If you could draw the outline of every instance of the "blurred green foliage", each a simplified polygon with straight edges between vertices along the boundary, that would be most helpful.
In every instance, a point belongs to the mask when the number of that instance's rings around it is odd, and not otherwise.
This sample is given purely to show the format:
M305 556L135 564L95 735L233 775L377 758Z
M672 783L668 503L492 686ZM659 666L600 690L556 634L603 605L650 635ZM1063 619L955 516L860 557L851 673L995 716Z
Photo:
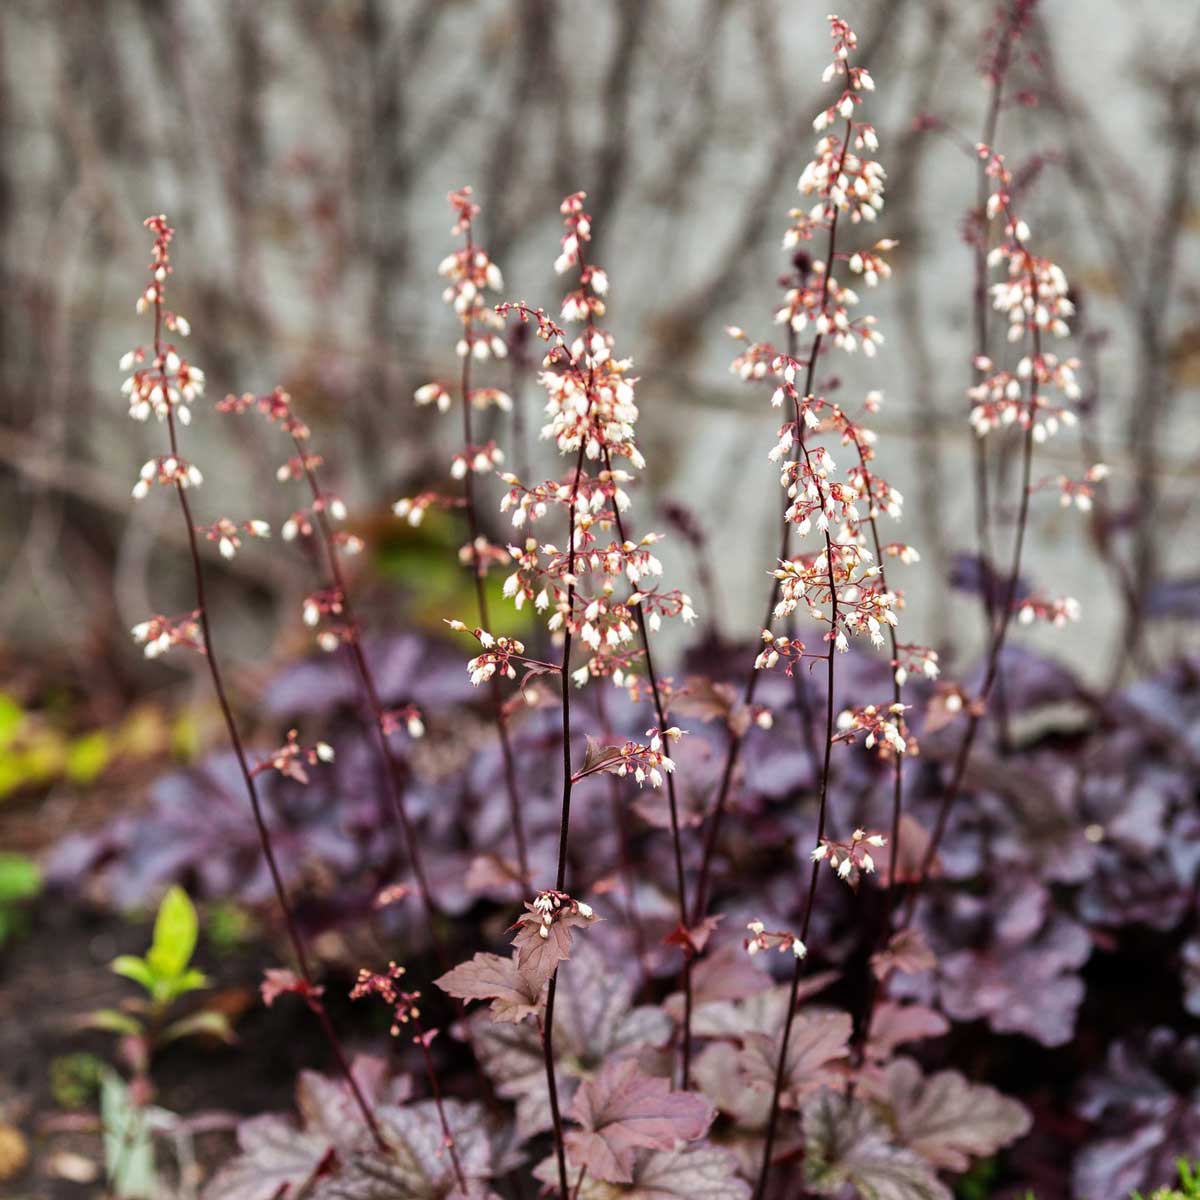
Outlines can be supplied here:
M375 561L381 577L407 587L409 611L413 620L444 633L443 617L455 616L474 627L477 601L470 575L459 561L459 552L463 542L463 523L460 515L429 510L419 527L404 526L402 532L383 541L377 549ZM530 607L515 613L502 593L503 582L509 571L499 564L484 577L489 611L506 613L505 631L517 637L526 637L534 627Z
M958 1200L989 1200L997 1173L997 1160L993 1157L976 1161L968 1172L955 1183L955 1193Z
M39 894L42 884L41 872L36 862L21 854L0 852L0 947L11 936L20 931L26 916L23 905Z
M106 1063L96 1055L86 1052L76 1052L52 1058L50 1065L50 1082L51 1092L57 1105L62 1108L76 1110L87 1107L98 1093L104 1072L109 1069Z
M206 906L205 933L210 945L220 954L230 954L254 938L258 931L258 925L250 911L232 901L220 901Z
M170 721L158 707L146 704L135 707L115 725L75 734L63 727L70 724L70 704L55 703L51 696L45 710L28 711L11 695L0 693L0 800L21 790L45 787L60 780L81 787L97 782L117 762L141 762L168 755L188 759L197 751L196 723L187 713Z
M1134 1192L1130 1200L1200 1200L1200 1162L1192 1163L1182 1159L1176 1163L1179 1176L1178 1187L1165 1186L1157 1189L1147 1198L1139 1192Z

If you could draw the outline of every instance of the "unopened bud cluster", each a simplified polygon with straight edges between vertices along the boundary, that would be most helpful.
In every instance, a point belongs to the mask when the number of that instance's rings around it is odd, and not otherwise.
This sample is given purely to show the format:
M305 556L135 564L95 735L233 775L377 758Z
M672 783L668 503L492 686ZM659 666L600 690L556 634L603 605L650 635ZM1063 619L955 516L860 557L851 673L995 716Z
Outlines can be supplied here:
M303 784L309 783L309 776L305 768L306 764L310 766L332 763L335 758L335 752L329 744L321 740L311 745L301 745L297 729L291 729L288 733L286 743L272 752L269 758L255 767L252 774L258 774L268 770L275 770L281 775Z

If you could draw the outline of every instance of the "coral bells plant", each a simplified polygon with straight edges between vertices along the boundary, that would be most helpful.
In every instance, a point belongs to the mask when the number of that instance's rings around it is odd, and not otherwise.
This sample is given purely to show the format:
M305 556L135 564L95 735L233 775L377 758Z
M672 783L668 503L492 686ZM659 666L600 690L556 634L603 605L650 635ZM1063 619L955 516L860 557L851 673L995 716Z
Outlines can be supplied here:
M1002 12L987 56L988 118L964 179L983 188L971 234L986 313L975 311L963 429L976 439L977 587L985 595L982 663L974 674L911 637L903 584L922 556L904 536L904 498L880 467L878 361L887 343L866 299L891 279L897 242L884 234L886 174L869 104L876 85L849 24L834 15L815 143L782 237L787 263L768 341L734 327L733 375L763 395L763 487L775 496L760 621L732 644L708 630L664 673L663 629L697 621L691 596L666 581L659 534L640 526L639 377L605 323L621 275L592 261L593 226L583 191L565 197L556 269L566 293L553 310L501 298L505 282L479 236L485 215L469 187L450 193L453 247L440 263L450 371L415 383L413 403L456 429L436 484L394 503L405 536L428 519L453 529L463 588L428 632L406 635L414 680L392 696L363 639L350 560L366 548L288 391L227 396L219 410L260 415L285 437L280 541L305 548L316 575L294 610L316 645L264 751L249 756L226 692L205 597L202 547L228 559L271 532L259 518L192 518L204 477L181 453L179 431L206 382L175 345L187 323L165 307L171 229L157 217L151 279L138 308L155 315L154 343L128 355L130 415L167 430L133 489L139 499L172 487L187 528L196 595L190 612L148 617L133 632L148 657L186 650L206 660L296 963L267 970L260 992L268 1007L296 995L318 1019L340 1074L303 1073L296 1092L301 1123L265 1116L242 1124L239 1153L211 1182L209 1200L293 1196L481 1200L542 1192L559 1200L786 1200L802 1196L950 1200L955 1174L1008 1187L1032 1114L981 1079L1007 1086L1013 1053L969 1055L975 1078L949 1066L965 1043L956 1021L1049 1048L1071 1039L1088 955L1155 908L1146 895L1160 885L1189 941L1172 950L1196 979L1194 788L1156 805L1138 798L1147 778L1117 761L1180 753L1175 726L1200 718L1194 672L1156 683L1173 728L1144 696L1130 694L1111 738L1085 753L1047 742L1012 747L1006 716L1083 692L1014 641L1021 627L1078 620L1079 603L1024 581L1026 542L1041 503L1088 515L1108 473L1099 463L1072 474L1034 472L1037 447L1074 426L1082 367L1048 347L1075 332L1074 298L1065 271L1041 253L1024 213L1032 180L994 149L1002 88L1033 5L1017 0ZM388 1056L349 1061L325 1008L334 973L319 983L284 884L321 880L323 921L341 924L347 953L345 987L360 1021L387 1009L373 1034ZM1190 1071L1139 1066L1122 1047L1079 1102L1084 1121L1116 1123L1129 1106L1115 1080L1145 1076L1177 1133L1195 1120ZM524 430L519 372L500 385L497 361L537 346L546 476L512 468L506 442ZM1164 1156L1143 1115L1084 1155L1080 1178L1094 1182L1115 1155L1135 1186L1150 1186ZM277 786L314 799L289 813L304 874L282 875L258 788ZM665 515L696 558L704 597L716 594L702 517L674 504ZM393 948L384 910L413 896L428 930ZM310 686L338 697L320 738L294 695ZM206 848L175 814L189 870L203 881ZM998 439L1016 454L1015 496L1002 491ZM346 819L343 796L375 787L381 802ZM147 854L132 836L104 861ZM370 837L396 843L382 871ZM1012 540L1001 568L992 559L1006 529ZM1180 1002L1200 1010L1198 982Z
M663 691L654 669L650 635L665 617L694 618L690 597L658 587L661 565L649 548L659 540L652 533L632 541L626 529L631 472L614 461L640 471L646 464L634 438L638 415L630 360L614 357L614 339L596 323L606 312L607 274L586 256L592 229L583 193L574 193L560 205L565 228L555 268L559 274L575 273L577 285L562 303L562 320L583 324L583 331L573 338L542 310L519 304L502 304L499 311L536 324L538 338L549 345L540 379L547 396L543 434L573 466L567 478L529 487L513 474L504 478L510 489L502 505L518 528L546 520L552 512L566 516L566 548L528 536L523 547L509 547L516 570L505 580L504 591L520 608L527 600L546 617L547 631L560 644L562 791L559 844L553 895L565 894L572 795L575 784L602 770L667 787L676 873L677 900L681 928L686 928L688 913L677 800L671 760L662 751L662 737L678 738L683 732L668 723ZM579 772L573 765L571 691L593 679L618 679L626 687L639 676L648 684L659 723L647 743L591 752ZM568 1197L567 1145L560 1110L553 1043L557 971L549 976L542 1027L542 1043L560 1194ZM587 660L573 668L572 649L581 642ZM686 1039L682 1071L686 1088L688 1073ZM553 926L542 923L537 932L542 939ZM546 892L534 904L545 905Z
M174 487L186 530L196 596L196 609L181 622L156 617L135 627L134 639L157 652L180 644L203 655L246 790L260 842L301 975L296 986L317 1019L374 1141L382 1148L385 1143L374 1116L350 1070L350 1066L313 981L309 954L287 898L255 780L227 693L214 644L197 533L187 489L203 482L199 469L184 463L179 451L179 426L190 424L190 405L203 390L204 373L184 359L167 335L185 336L191 331L187 320L166 307L166 284L171 272L170 247L174 232L163 215L149 218L144 224L154 235L149 284L136 303L138 313L153 312L153 341L150 347L138 347L122 360L123 369L133 368L122 390L130 397L130 416L141 422L153 415L165 427L170 454L155 459L150 473L144 468L132 495L139 500L149 492L149 479ZM306 753L291 736L287 747L273 755L271 764L295 777L305 774L298 760ZM328 758L328 748L319 743L310 756L313 762ZM255 519L249 527L260 530L266 524Z
M875 90L870 74L851 60L858 39L845 21L830 17L834 57L823 78L838 85L837 98L814 118L813 128L822 135L797 187L816 201L807 211L794 210L785 248L803 241L824 245L824 258L805 258L805 276L788 289L775 320L789 332L786 348L750 342L740 329L731 332L748 346L734 362L734 371L751 381L770 381L773 404L789 413L769 458L779 465L784 498L784 552L774 575L772 618L784 621L799 611L819 625L821 651L809 656L802 642L764 630L765 647L753 664L756 670L770 670L783 660L794 679L800 658L825 662L826 715L818 790L817 843L799 929L791 944L803 948L808 941L821 861L828 861L840 879L855 880L875 866L867 845L882 849L888 839L858 830L846 846L828 840L832 745L866 729L865 745L890 751L893 778L892 879L899 847L903 784L901 757L917 747L907 732L901 695L904 669L896 633L901 596L889 587L879 518L901 516L902 496L872 471L876 435L842 405L813 391L818 361L827 347L873 356L883 339L872 316L858 313L859 294L836 278L839 263L872 286L891 274L885 256L896 244L887 238L866 249L838 248L846 224L873 223L884 204L885 171L869 154L879 147L873 126L860 119L864 93ZM856 635L891 651L893 684L890 702L834 716L836 663ZM768 1188L805 955L796 953L788 1006L784 1018L756 1193L760 1197ZM816 549L789 554L789 534L801 539L817 534ZM850 456L844 475L839 476L833 453L822 437ZM882 395L871 391L863 402L863 416L879 411ZM905 546L894 557L915 561L917 554ZM808 347L798 348L798 339L808 335Z

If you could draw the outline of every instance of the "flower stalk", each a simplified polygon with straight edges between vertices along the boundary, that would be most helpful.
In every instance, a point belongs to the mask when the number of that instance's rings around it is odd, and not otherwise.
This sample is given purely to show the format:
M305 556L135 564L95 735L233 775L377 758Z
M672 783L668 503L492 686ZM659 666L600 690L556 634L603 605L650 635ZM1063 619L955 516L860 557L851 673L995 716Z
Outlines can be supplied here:
M227 732L246 789L261 848L301 976L306 1003L316 1017L331 1052L378 1149L386 1152L388 1148L372 1111L351 1070L349 1062L315 985L308 952L287 896L255 780L229 699L214 643L195 523L186 491L202 481L195 467L186 467L180 455L177 421L190 422L189 402L203 390L204 374L186 363L164 339L164 329L185 337L190 330L185 319L165 308L165 282L171 272L169 248L174 232L162 214L144 222L155 236L151 266L152 281L137 303L139 313L150 307L155 315L151 370L136 369L126 388L131 404L131 415L143 421L153 413L167 428L170 459L160 464L159 477L166 473L174 487L186 529L196 602L194 615L201 635L200 645ZM146 495L148 480L145 470L134 490L135 499ZM145 361L145 351L134 350L125 365L131 366Z

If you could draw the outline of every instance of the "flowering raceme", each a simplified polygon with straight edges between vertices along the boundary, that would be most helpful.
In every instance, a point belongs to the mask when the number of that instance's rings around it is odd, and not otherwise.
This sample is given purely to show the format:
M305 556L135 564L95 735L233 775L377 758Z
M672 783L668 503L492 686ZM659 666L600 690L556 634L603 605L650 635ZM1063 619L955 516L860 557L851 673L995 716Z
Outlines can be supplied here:
M919 561L915 549L904 544L881 545L875 521L880 515L900 519L903 496L872 470L877 434L840 404L811 390L816 361L825 336L839 349L872 353L883 340L872 317L852 317L849 310L860 301L857 293L840 285L834 272L839 261L873 285L891 275L886 255L897 243L885 238L868 250L838 251L836 238L840 218L873 221L883 207L885 171L864 153L879 146L873 126L855 119L863 92L875 90L869 73L849 61L857 37L839 18L830 18L835 56L824 77L845 80L840 97L817 116L813 126L821 132L844 120L841 131L823 134L799 181L800 190L817 198L811 210L794 220L784 240L785 249L823 233L829 241L828 262L804 256L802 278L787 291L775 319L789 330L789 346L782 351L768 343L751 343L739 327L728 332L745 345L731 368L745 380L771 382L773 407L787 405L792 415L781 428L770 458L778 464L786 500L784 516L800 538L820 532L824 547L783 559L774 572L777 586L774 616L780 621L799 611L827 627L822 640L839 652L848 650L851 636L864 634L875 647L883 647L888 633L895 672L902 683L908 672L894 635L903 596L888 588L884 555L905 563ZM803 643L767 629L755 667L768 670L783 659L790 674L800 658L809 656ZM832 450L818 440L828 435L854 455L840 478ZM920 658L927 674L936 675L936 653L906 646L905 660ZM863 414L878 412L884 397L873 390L864 398ZM794 339L807 331L815 336L806 354L794 351Z
M731 367L744 380L772 385L771 403L789 412L768 458L778 465L783 496L784 539L772 594L772 618L789 624L785 634L764 628L755 671L770 670L782 662L798 688L803 686L796 668L805 659L826 663L826 717L823 749L813 746L810 753L821 755L817 841L799 934L778 934L766 942L761 922L752 924L751 953L770 945L805 947L817 886L817 867L827 859L839 879L855 882L875 869L871 851L891 843L893 879L902 804L901 758L918 750L905 722L901 690L914 663L930 678L939 672L934 651L900 644L896 632L903 594L889 586L885 558L915 563L920 556L907 544L882 542L878 518L902 516L902 495L873 469L877 437L864 421L883 404L880 391L867 392L860 416L814 388L818 357L827 346L873 356L884 340L872 316L856 314L860 294L836 278L841 263L871 287L892 274L886 256L897 244L889 238L850 252L838 248L841 221L873 223L884 205L885 171L867 155L879 147L873 126L857 119L864 92L875 90L870 74L849 60L858 40L844 20L830 17L833 57L824 81L842 80L840 94L813 120L820 139L799 180L799 191L816 199L809 211L793 210L784 249L822 237L827 248L823 258L797 254L796 273L774 318L788 333L785 347L751 341L739 327L728 330L743 346ZM827 838L832 745L863 732L866 747L892 760L892 825L890 837L856 830L848 844ZM889 649L893 677L891 702L857 707L834 722L835 661L855 636L865 636L874 647ZM802 954L796 952L789 1003L784 1019L756 1194L762 1196L768 1184L802 968ZM813 654L792 634L790 623L798 613L819 624L823 651ZM790 548L791 535L803 540L816 532L819 545L796 552ZM851 458L840 474L833 449ZM724 802L724 789L718 798L713 837ZM736 738L730 742L729 764L739 748ZM802 334L812 337L807 348L797 345Z
M595 318L605 313L606 273L583 260L583 251L591 236L582 192L565 198L561 208L566 228L556 270L579 270L578 286L562 304L563 320L587 322L585 330L573 338L541 310L513 303L500 308L537 323L538 337L550 344L539 379L547 394L542 438L553 441L561 455L575 457L576 466L569 478L528 485L511 473L503 478L509 489L500 506L519 530L538 523L554 511L566 510L572 526L565 549L531 536L508 549L515 569L505 580L504 592L519 609L530 601L555 636L565 630L588 646L592 656L572 676L579 686L592 677L618 677L628 687L646 651L637 647L638 608L651 631L660 630L663 619L695 620L691 598L677 589L662 591L657 582L663 567L652 549L662 538L651 532L634 541L622 536L622 518L629 508L630 470L612 465L618 459L639 471L646 463L635 442L638 413L631 360L615 358L613 337L595 325ZM584 461L597 464L592 473L584 469Z
M149 284L136 303L137 313L154 312L154 335L152 347L138 347L122 358L121 370L133 370L122 389L130 399L130 417L143 422L152 414L165 426L170 453L148 460L132 493L138 501L148 494L151 482L174 486L179 509L184 520L196 599L196 609L182 618L153 617L135 626L132 633L151 658L178 644L202 653L243 783L260 845L300 974L275 970L276 984L269 983L264 994L276 998L286 990L302 995L319 1025L367 1133L378 1151L387 1149L380 1127L354 1075L312 975L308 950L289 902L256 782L256 775L272 769L300 783L308 782L304 764L330 763L334 751L325 741L302 747L295 729L289 732L287 743L255 768L251 767L231 705L213 640L197 534L217 542L222 557L232 557L240 544L239 531L261 538L270 534L267 522L257 519L236 523L225 516L207 525L195 525L188 490L203 483L200 471L180 457L178 428L190 424L190 404L203 392L204 374L181 356L175 345L165 340L164 331L186 337L190 330L187 320L166 307L166 283L171 274L170 247L174 231L161 214L144 222L154 235Z

